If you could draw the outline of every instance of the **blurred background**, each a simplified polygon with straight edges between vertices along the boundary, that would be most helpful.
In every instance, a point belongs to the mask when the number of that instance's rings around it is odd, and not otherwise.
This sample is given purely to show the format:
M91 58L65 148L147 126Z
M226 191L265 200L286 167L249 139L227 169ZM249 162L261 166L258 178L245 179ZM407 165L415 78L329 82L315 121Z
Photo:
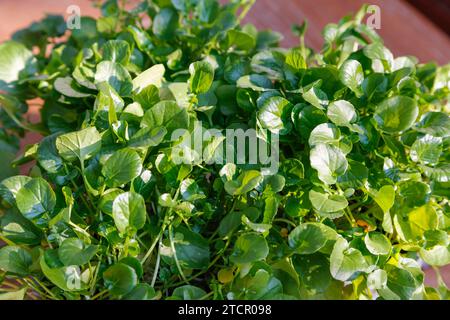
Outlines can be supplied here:
M422 62L434 61L440 64L446 64L450 62L450 0L257 0L244 22L254 23L260 29L269 28L284 34L284 39L281 45L286 47L297 45L297 38L290 33L292 23L300 24L307 18L309 25L306 39L307 45L317 50L322 47L322 38L321 31L326 24L339 21L344 16L356 12L364 3L376 5L380 8L380 27L378 31L384 39L386 45L396 56L403 55L414 55ZM0 42L7 41L16 30L26 27L35 21L50 13L68 16L67 8L72 5L80 6L81 14L95 17L99 15L99 11L92 6L97 1L87 0L0 0ZM35 143L41 139L37 134L28 134L22 142L22 148L27 144ZM431 285L436 285L436 276L433 270L429 269L426 273L426 282ZM31 106L28 115L30 122L36 122L39 116L37 110ZM450 285L450 266L441 271L447 284ZM28 172L29 166L21 169L23 173ZM139 0L129 0L131 6Z

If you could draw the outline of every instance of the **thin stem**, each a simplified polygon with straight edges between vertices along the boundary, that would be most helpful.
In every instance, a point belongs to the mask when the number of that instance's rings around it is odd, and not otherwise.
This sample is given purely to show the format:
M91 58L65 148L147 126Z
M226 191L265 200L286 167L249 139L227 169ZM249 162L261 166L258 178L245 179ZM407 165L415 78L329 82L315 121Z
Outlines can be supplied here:
M184 281L184 282L188 283L188 281L182 269L178 259L177 257L176 250L174 244L172 232L172 228L173 227L169 226L169 237L171 248L173 252L173 257L174 257L177 268L180 273L181 276Z
M151 282L151 286L154 287L157 277L159 271L160 261L160 249L162 242L162 238L160 238L158 248L158 252L155 267L153 277Z
M160 232L157 236L153 242L145 255L141 260L141 264L144 264L149 257L162 236L164 231L165 231L166 225L167 224L163 224Z

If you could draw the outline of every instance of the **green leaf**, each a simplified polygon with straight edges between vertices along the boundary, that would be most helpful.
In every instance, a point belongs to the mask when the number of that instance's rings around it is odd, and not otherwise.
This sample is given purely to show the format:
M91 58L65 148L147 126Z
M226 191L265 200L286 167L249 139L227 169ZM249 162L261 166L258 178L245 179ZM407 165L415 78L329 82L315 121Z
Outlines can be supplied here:
M232 29L227 31L227 42L228 48L232 48L236 50L239 50L248 51L254 48L256 44L256 39L251 35L247 33L238 30Z
M203 297L207 294L204 290L195 286L189 285L186 285L178 287L173 291L173 293L172 297L178 300L198 300Z
M8 41L0 44L0 82L11 83L31 76L37 72L37 62L31 51L28 50L23 44L13 41Z
M95 84L99 84L103 82L107 82L118 93L122 96L126 96L130 95L133 86L131 77L127 70L120 64L115 62L109 61L101 61L97 66L95 74Z
M140 194L130 191L129 192L121 193L114 199L112 207L112 213L116 226L120 233L125 233L127 229L132 228L135 230L139 230L144 226L147 216L145 204L143 197Z
M339 141L341 137L340 130L334 125L330 123L324 123L320 124L311 131L308 142L311 147L313 147L319 144L329 144L338 145Z
M178 23L179 18L178 13L170 7L167 7L160 10L158 14L154 17L152 25L152 30L155 35L159 38L163 40L168 40L173 38L177 30L179 22Z
M153 66L141 73L135 78L132 80L133 92L135 94L143 94L143 90L148 90L149 87L153 86L157 88L161 87L165 71L164 65L158 64Z
M363 69L360 63L356 60L347 60L341 67L339 71L339 75L341 82L349 88L358 96L362 95L361 86L364 79L364 74Z
M419 111L417 104L414 99L404 96L395 96L385 100L377 105L374 116L374 118L382 131L389 133L394 133L407 130L414 124L418 115Z
M232 253L230 259L233 263L242 264L254 262L265 259L269 252L269 248L266 241L262 235L255 233L245 233L238 238L236 242Z
M24 185L18 192L16 198L17 206L19 210L27 219L34 220L41 218L44 214L49 215L51 214L56 204L56 196L49 184L43 178L37 177L39 178L34 178Z
M262 181L262 177L260 172L255 170L248 170L250 171L245 171L238 176L235 180L230 180L225 182L224 186L227 193L231 195L242 195L247 193L253 189Z
M317 144L311 149L310 153L310 157L311 167L317 170L320 180L327 184L335 184L338 176L342 175L346 172L348 165L347 159L343 153L340 149L334 146L326 144Z
M391 244L388 238L382 234L377 232L368 232L364 238L364 242L369 252L375 255L387 255L390 253L391 249Z
M30 268L32 264L32 258L30 254L24 249L20 247L16 246L6 246L0 249L0 269L4 271L22 276L26 276L30 274Z
M328 242L331 242L337 239L337 235L336 231L329 227L323 224L319 223L303 223L290 232L289 237L289 246L294 249L296 253L301 254L311 254L316 252L323 248Z
M431 190L428 184L418 181L407 180L402 182L398 184L399 190L399 195L402 196L406 204L410 207L414 207L421 206L425 204L429 201Z
M328 118L335 124L339 126L347 126L349 125L357 120L357 115L354 106L350 102L343 100L340 100L333 102L328 106L327 113Z
M98 246L94 245L87 245L81 240L77 238L68 238L63 241L58 250L58 254L61 261L65 266L76 265L80 266L88 263L95 255L98 250Z
M116 296L122 296L127 294L131 292L133 288L137 285L138 279L135 270L131 267L123 263L119 262L111 266L106 270L104 271L103 276L104 282L106 287L110 293Z
M313 190L309 190L309 198L314 208L318 211L324 213L332 213L340 211L344 209L349 205L345 197L340 195L332 195L325 193L317 192Z
M336 280L345 281L349 280L355 273L367 270L367 264L362 253L358 250L350 247L347 241L343 238L338 238L333 248L330 258L330 273Z
M43 273L52 283L61 289L68 292L85 290L87 288L87 284L83 281L80 270L78 266L71 266L59 267L53 268L48 265L43 254L40 259L40 266Z
M102 169L102 173L105 178L105 182L108 187L118 187L131 181L135 178L139 176L142 170L142 162L141 158L137 152L129 148L125 148L118 151L114 153L108 159L105 163Z
M419 252L420 256L424 261L426 263L429 265L437 267L443 267L449 264L450 264L450 245L445 246L441 245L437 245L430 249L427 249L421 248Z
M174 229L173 244L175 251L174 253L171 245L165 246L161 251L162 256L170 263L174 263L174 254L176 254L176 258L179 262L182 268L193 269L203 269L207 267L210 261L210 253L208 241L198 234L182 226L181 226Z
M263 128L267 129L276 134L286 134L290 131L292 126L289 120L289 114L292 108L292 104L284 98L277 96L270 98L266 100L258 112L257 117L262 127Z
M367 278L367 285L369 288L374 290L383 289L387 287L387 284L388 276L386 271L382 269L377 269L370 273Z
M74 80L70 77L60 77L55 80L54 85L55 90L64 95L65 96L73 98L83 98L91 96L91 94L82 92L77 86Z
M127 64L130 58L131 54L131 50L129 45L127 41L121 40L110 40L103 45L103 60L110 61L125 65Z
M423 133L428 134L435 137L442 137L442 138L450 136L450 115L442 112L428 112L420 118L420 122L417 125L416 130Z
M16 300L24 300L26 292L27 292L28 288L26 287L23 288L16 291L8 291L2 292L4 291L0 291L0 301L3 300L11 300L9 301Z
M135 286L130 292L123 297L124 300L152 300L156 298L157 296L155 289L148 284L146 283L140 283Z
M90 158L100 151L101 145L101 137L99 133L95 127L90 127L85 129L65 134L57 137L56 142L56 147L60 156L66 160L72 162L78 159L81 162Z
M185 108L179 106L176 102L172 101L161 101L148 110L145 114L143 120L142 118L141 127L147 127L151 128L164 126L167 131L167 135L170 135L174 130L179 129L187 129L189 125L189 119L187 111Z
M198 61L190 64L189 69L190 76L189 81L189 88L192 93L197 94L206 93L210 88L214 79L214 69L210 63L206 61Z
M7 202L11 205L15 205L15 199L19 190L27 183L33 179L27 176L23 176L19 175L20 176L15 176L4 179L0 184L0 196Z
M434 137L430 135L426 135L420 138L415 141L411 147L410 155L411 159L415 162L420 162L424 164L431 165L437 164L441 155L443 148L442 138L438 137Z
M394 203L395 197L395 191L392 185L386 185L382 187L381 187L379 191L373 190L369 193L384 212L388 212L392 207Z

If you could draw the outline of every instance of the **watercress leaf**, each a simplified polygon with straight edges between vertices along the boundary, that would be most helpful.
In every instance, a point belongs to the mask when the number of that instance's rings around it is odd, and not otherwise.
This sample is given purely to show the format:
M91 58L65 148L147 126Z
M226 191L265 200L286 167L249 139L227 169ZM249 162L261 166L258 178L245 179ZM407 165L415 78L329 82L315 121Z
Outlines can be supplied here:
M339 75L341 82L349 88L358 96L362 95L361 85L364 79L364 74L362 66L357 60L350 59L345 62L341 67L339 71Z
M254 262L262 260L266 258L269 252L269 248L266 241L262 235L253 232L251 233L246 233L240 236L235 243L233 251L229 259L234 263L238 264L242 264Z
M310 153L310 157L311 167L317 170L320 180L327 184L333 184L337 182L337 177L345 173L348 167L348 163L346 158L342 151L338 148L334 146L326 144L317 144L311 149Z
M195 286L189 285L185 285L183 286L177 287L173 292L172 298L174 299L181 300L198 300L203 297L206 296L206 292L202 289Z
M276 134L287 134L291 129L292 125L289 120L289 114L292 109L292 105L289 101L284 98L277 96L270 98L266 100L258 112L257 117L262 127L263 128L267 129Z
M375 255L387 255L390 253L391 249L391 244L387 237L382 234L383 233L373 232L368 232L364 238L364 242L369 252Z
M61 289L68 292L85 290L87 288L87 284L83 281L80 270L78 266L51 267L47 263L45 258L43 254L40 259L40 266L43 273L47 279L48 279L55 285Z
M375 111L374 118L381 130L387 133L394 133L407 130L414 124L418 115L419 111L417 104L412 98L404 96L395 96L385 100L378 104Z
M105 182L108 187L116 187L120 186L129 182L135 178L141 173L142 169L142 162L141 158L137 152L129 148L125 148L118 151L111 155L105 163L102 169L102 173L105 178Z
M411 147L410 155L411 159L415 162L420 162L427 165L432 165L437 164L441 155L443 148L442 138L438 137L434 137L430 135L426 135L419 138L415 141Z
M169 40L174 37L178 27L179 23L179 16L177 12L169 7L167 7L160 10L157 15L153 18L152 29L153 33L160 39L165 40Z
M209 62L205 61L199 61L192 63L189 67L189 71L190 75L189 82L189 88L192 93L197 94L206 93L210 88L213 82L214 78L214 68Z
M185 108L179 106L176 102L172 101L161 101L155 105L151 108L145 113L141 123L141 127L147 127L151 128L164 126L167 131L167 135L170 135L174 130L179 129L187 129L189 125L189 119L187 111Z
M250 171L245 171L238 176L235 180L230 180L225 182L224 187L227 193L231 195L242 195L247 193L256 187L262 180L262 176L260 172L255 170L248 170Z
M54 192L46 180L42 178L37 177L26 183L18 192L16 198L17 206L19 210L27 219L34 220L38 219L42 216L51 214L56 204L56 197Z
M132 80L133 92L138 99L142 99L142 95L144 94L143 90L149 90L149 87L152 86L159 88L161 87L163 78L165 73L164 65L158 64L153 66L141 73L135 78ZM148 95L148 91L146 94Z
M11 205L15 205L15 200L18 192L25 184L33 179L27 176L23 176L19 175L20 176L14 176L4 179L0 184L0 196L7 202Z
M81 162L90 158L100 151L101 145L101 137L99 133L95 127L88 127L88 128L78 131L73 132L58 136L56 139L56 147L60 156L67 161L73 162L78 159Z
M6 41L0 45L0 82L9 83L15 82L21 79L32 76L33 74L37 72L37 61L30 50L29 50L21 43L14 41Z
M30 268L33 262L30 253L24 249L18 246L7 246L0 249L0 269L4 271L23 276L26 276L30 274Z
M138 283L130 292L123 296L123 300L152 300L156 298L157 296L155 289L148 284L146 283Z
M132 81L131 77L127 70L120 64L116 62L108 61L101 61L97 66L95 74L95 84L99 84L103 82L107 82L115 90L122 96L129 96L133 88Z
M81 240L77 238L68 238L63 241L58 249L58 256L61 261L65 266L76 265L80 266L88 263L94 256L98 250L98 246L94 245L87 245Z
M429 249L421 248L419 252L420 256L424 261L426 263L431 266L440 267L448 265L450 262L450 245L445 246L443 245L437 245Z
M134 269L126 264L119 262L109 267L103 274L103 278L105 285L108 289L111 294L118 296L122 296L127 294L131 292L138 282L138 278Z
M77 86L74 80L70 77L60 77L55 80L54 85L55 90L64 95L65 96L73 98L83 98L91 96L91 94L82 92Z
M107 61L111 61L125 65L129 62L131 54L130 46L127 41L121 40L108 40L103 46L103 59Z
M314 128L311 132L309 138L308 142L311 147L320 144L332 144L337 145L341 137L340 130L334 125L330 123L323 123Z
M339 100L333 102L328 106L327 113L328 118L335 124L339 126L347 126L357 120L357 115L354 106L350 102L343 100Z
M343 238L338 238L334 245L333 250L330 257L330 273L336 280L345 281L351 278L355 273L360 272L366 270L367 266L366 260L360 251L354 248L349 247L348 242Z
M313 206L317 211L325 213L330 213L337 212L344 209L348 206L348 202L344 196L338 195L331 195L327 193L318 192L310 189L309 194L309 198Z
M435 137L442 137L442 138L450 136L450 115L446 114L442 112L428 112L423 115L420 121L415 129L420 132L431 135Z
M314 253L318 251L322 248L329 242L333 241L337 239L337 235L336 231L329 227L323 224L319 223L303 223L292 230L288 237L289 245L296 253L301 254L310 254Z
M145 204L143 197L140 194L130 191L129 192L121 193L114 199L112 207L112 213L116 226L120 233L124 233L130 228L137 230L141 229L145 223L147 214Z

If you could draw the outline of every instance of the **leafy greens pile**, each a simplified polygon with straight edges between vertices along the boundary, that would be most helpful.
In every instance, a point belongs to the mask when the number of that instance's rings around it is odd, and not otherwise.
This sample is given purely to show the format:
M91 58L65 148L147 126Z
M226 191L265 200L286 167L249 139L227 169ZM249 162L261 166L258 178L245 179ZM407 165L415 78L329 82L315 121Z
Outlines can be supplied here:
M450 185L450 65L440 67L432 63L420 64L414 57L393 57L376 32L362 23L368 7L323 29L324 47L319 53L305 46L306 24L292 27L300 45L287 49L278 47L282 35L271 31L258 31L253 25L240 23L254 1L234 0L223 6L216 0L146 0L130 11L112 0L101 5L102 18L81 17L81 28L69 31L62 16L49 16L14 34L13 39L0 45L0 147L5 168L0 186L0 238L5 244L0 250L0 298L87 299L446 299L450 294L442 280L436 289L424 285L423 262L436 268L450 264L450 206L448 200ZM172 132L180 127L191 131L196 120L202 121L204 128L269 130L280 137L280 166L277 174L264 175L258 165L206 164L193 155L190 163L176 164L171 153L181 142L169 140ZM13 160L20 140L26 132L38 132L43 135L41 142L28 146L22 156ZM41 123L32 125L24 117L29 102L40 104ZM4 163L18 166L35 160L28 176L16 175ZM210 157L223 144L220 139L212 138L204 143ZM186 158L196 151L184 148Z

